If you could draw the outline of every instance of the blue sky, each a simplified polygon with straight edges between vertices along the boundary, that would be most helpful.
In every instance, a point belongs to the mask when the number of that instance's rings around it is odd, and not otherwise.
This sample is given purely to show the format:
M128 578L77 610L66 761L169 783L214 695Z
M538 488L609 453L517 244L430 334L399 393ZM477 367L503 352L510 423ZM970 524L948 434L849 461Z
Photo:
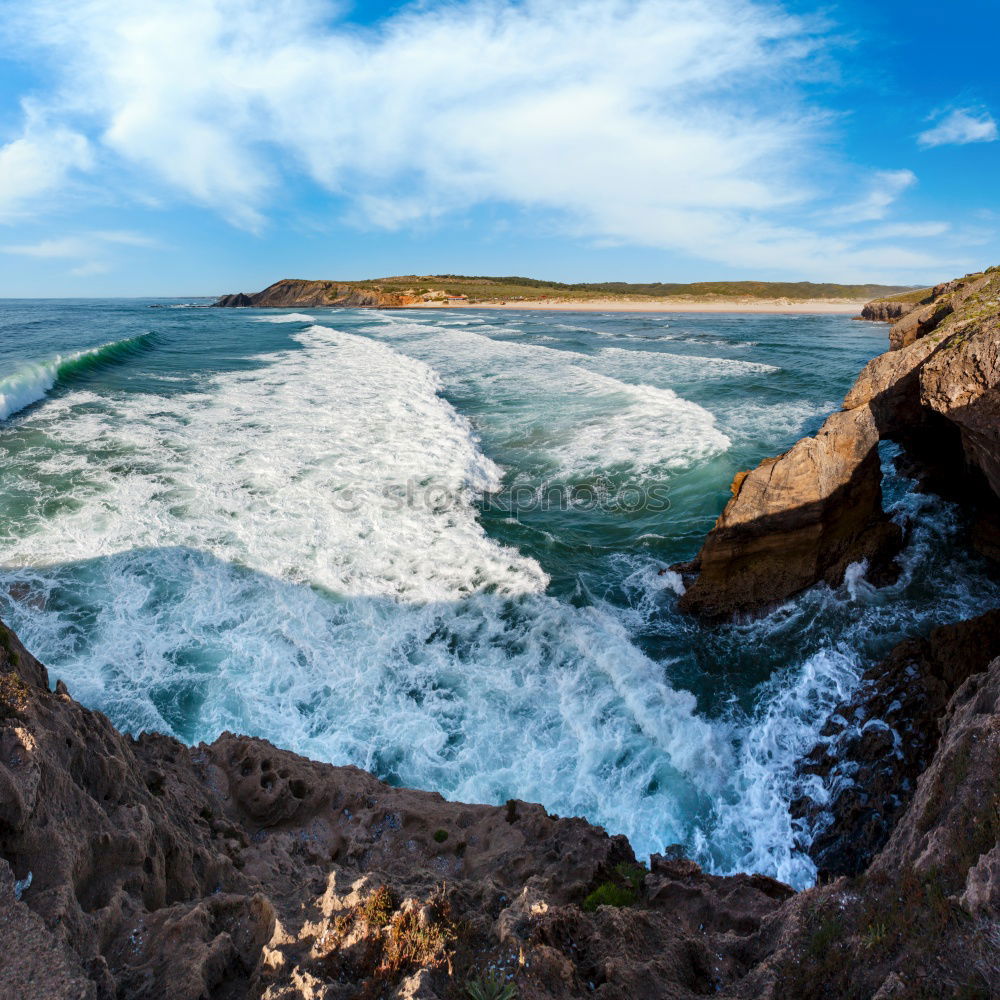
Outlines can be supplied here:
M602 0L392 4L288 0L0 0L0 295L193 295L257 289L282 276L356 278L405 273L521 274L564 280L700 280L746 278L927 283L999 262L1000 75L995 69L1000 5L982 0L965 3L960 16L937 2L762 3L755 0Z

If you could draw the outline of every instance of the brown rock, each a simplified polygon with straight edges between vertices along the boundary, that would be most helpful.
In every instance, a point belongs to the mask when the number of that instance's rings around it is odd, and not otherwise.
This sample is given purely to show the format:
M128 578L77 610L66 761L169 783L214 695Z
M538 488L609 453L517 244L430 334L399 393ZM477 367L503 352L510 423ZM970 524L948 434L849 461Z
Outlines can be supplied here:
M900 543L900 529L885 518L881 503L881 472L877 451L878 433L870 407L861 407L831 415L815 437L803 439L783 455L766 461L735 483L733 495L698 555L699 575L679 601L681 609L711 618L759 612L823 579L836 586L850 563L866 559L874 571L881 571Z
M897 321L913 308L914 304L892 299L876 299L865 304L860 315L857 319L874 322L892 322Z
M251 294L239 293L221 296L213 305L220 307L286 308L321 307L372 308L397 308L418 300L416 296L396 293L385 293L378 289L328 281L315 281L296 279L282 279L260 292Z
M732 496L693 562L678 571L699 571L678 604L684 610L712 619L762 612L820 580L839 585L847 564L867 559L870 578L877 583L893 578L889 560L901 542L901 532L882 513L880 471L875 447L882 438L903 444L911 470L929 488L980 506L995 525L1000 520L1000 268L935 287L931 296L894 326L889 337L895 349L869 361L845 399L844 410L831 416L815 438L804 438L785 454L765 460L753 471L736 475ZM996 552L995 531L983 531L983 552Z

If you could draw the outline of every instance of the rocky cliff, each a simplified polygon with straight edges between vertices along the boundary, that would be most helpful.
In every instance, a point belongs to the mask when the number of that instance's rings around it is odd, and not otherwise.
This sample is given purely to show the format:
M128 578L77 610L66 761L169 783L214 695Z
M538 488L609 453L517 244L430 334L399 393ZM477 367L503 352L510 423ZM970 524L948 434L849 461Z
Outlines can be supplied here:
M517 800L499 808L451 803L434 794L391 788L362 771L314 763L255 739L225 734L212 744L189 748L161 735L123 736L101 715L76 703L60 682L50 692L46 670L0 625L0 996L14 998L189 1000L390 997L429 1000L468 997L652 999L713 995L736 998L989 996L1000 962L1000 771L1000 658L976 672L945 644L938 654L967 675L949 699L933 755L885 845L862 874L797 894L771 879L753 875L711 876L673 852L639 866L625 839Z
M845 398L843 409L829 417L815 437L803 439L787 452L735 477L731 498L693 563L680 568L688 574L688 587L680 602L684 610L710 618L762 612L820 580L838 585L848 564L866 560L873 583L892 576L891 557L900 540L899 529L882 513L878 442L891 439L903 445L917 474L988 509L1000 496L1000 268L935 287L929 300L904 315L890 330L890 351L871 360ZM994 528L983 551L1000 551Z
M328 281L314 281L295 279L282 279L259 292L250 294L236 293L221 296L213 305L220 307L288 308L305 307L398 308L418 300L416 296L395 292L384 292L378 289Z

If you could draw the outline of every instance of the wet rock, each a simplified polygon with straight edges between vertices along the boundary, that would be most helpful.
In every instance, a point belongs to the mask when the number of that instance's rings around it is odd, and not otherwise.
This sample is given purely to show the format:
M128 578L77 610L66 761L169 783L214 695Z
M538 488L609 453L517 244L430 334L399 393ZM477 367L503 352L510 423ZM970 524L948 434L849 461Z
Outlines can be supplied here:
M859 874L886 843L915 793L918 779L934 757L940 741L939 723L951 698L967 678L983 670L1000 654L1000 611L992 611L973 619L935 629L926 640L907 640L897 646L888 657L868 670L853 698L835 708L822 732L823 739L798 766L804 793L792 806L792 817L804 826L812 841L808 850L823 878Z

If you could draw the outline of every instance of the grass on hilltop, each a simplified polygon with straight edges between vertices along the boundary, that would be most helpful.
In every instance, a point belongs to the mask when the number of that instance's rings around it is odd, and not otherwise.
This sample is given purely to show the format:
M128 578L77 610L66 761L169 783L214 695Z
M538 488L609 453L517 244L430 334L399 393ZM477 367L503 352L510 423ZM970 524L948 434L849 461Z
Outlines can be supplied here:
M565 283L513 276L502 277L447 275L405 276L371 279L349 283L356 286L391 292L413 291L423 293L434 290L466 295L472 300L565 299L582 300L600 298L637 298L656 299L676 297L710 299L714 298L787 299L797 300L820 299L866 300L896 295L925 295L925 290L916 291L909 287L871 284L847 285L829 283L744 281L681 283L629 283L623 282Z

